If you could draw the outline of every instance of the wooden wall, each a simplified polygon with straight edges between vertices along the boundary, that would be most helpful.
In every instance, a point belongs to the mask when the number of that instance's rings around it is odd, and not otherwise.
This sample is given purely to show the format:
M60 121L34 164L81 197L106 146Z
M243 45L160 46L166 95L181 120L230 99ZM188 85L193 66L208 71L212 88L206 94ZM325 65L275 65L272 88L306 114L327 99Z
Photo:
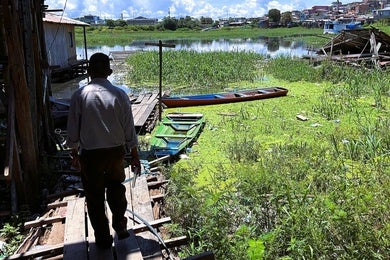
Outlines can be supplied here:
M6 117L7 126L6 141L6 154L4 160L4 168L0 178L8 181L16 187L12 197L12 210L17 212L19 205L28 205L31 211L39 210L42 170L46 168L42 155L53 149L53 145L50 141L50 120L48 111L49 105L47 93L50 87L49 73L43 31L42 13L44 6L44 0L9 0L0 2L0 37L2 48L0 56L6 59L2 74L3 90L0 94L4 100L7 112Z
M50 66L60 66L61 68L66 67L73 63L77 62L75 35L74 25L64 24L49 23L45 22L44 27L47 50L48 61Z

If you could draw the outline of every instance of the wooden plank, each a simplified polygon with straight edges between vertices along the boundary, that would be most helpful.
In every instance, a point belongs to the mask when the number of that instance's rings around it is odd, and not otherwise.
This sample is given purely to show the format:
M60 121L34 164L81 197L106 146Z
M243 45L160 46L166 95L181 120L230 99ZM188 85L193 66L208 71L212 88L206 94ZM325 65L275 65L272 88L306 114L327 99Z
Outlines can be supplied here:
M162 201L164 199L165 195L164 194L160 194L158 195L154 195L150 197L152 201L159 202L157 201Z
M165 245L169 248L176 247L187 244L188 242L188 238L185 236L179 236L181 237L177 237L166 240L164 240Z
M210 251L206 252L204 252L200 254L183 259L185 260L215 260L214 253Z
M152 100L157 99L158 99L159 93L157 92L155 93L153 93L150 99L154 99Z
M106 249L102 249L96 246L95 240L94 231L89 218L88 215L88 210L87 212L87 236L88 244L89 252L88 250L89 255L89 259L104 260L113 260L114 258L113 254L113 250L112 248Z
M149 165L151 166L158 165L158 164L163 162L167 160L169 160L170 156L171 155L167 155L156 159L152 161L149 161Z
M127 226L131 237L119 241L117 236L115 233L114 240L115 246L114 248L116 252L117 259L136 260L142 260L143 258L135 235L131 228L133 224L132 221L128 221ZM132 202L131 185L132 181L126 181L125 180L124 184L126 188L126 197L128 204L128 209L132 209ZM131 170L131 166L125 168L126 179L129 180L135 175ZM130 214L126 211L126 215Z
M51 217L40 219L33 221L25 222L24 227L26 229L30 228L35 227L41 226L54 223L63 221L65 218L66 217L58 216L54 216L56 217Z
M154 217L150 198L149 194L149 190L147 186L147 180L145 175L140 175L137 179L136 185L132 190L133 211L139 215L146 221L150 222L154 220ZM161 252L158 239L150 231L145 231L137 234L137 241L140 247L141 251L144 256L149 256L153 255L157 252ZM162 259L161 255L151 257L153 258L148 259Z
M144 125L147 120L150 116L152 112L155 108L157 103L157 100L153 100L152 102L147 105L144 109L143 113L137 118L137 120L136 124L139 125Z
M63 207L67 206L68 202L66 201L57 201L59 202L54 202L47 205L47 209L52 209L56 208Z
M168 180L162 180L160 181L150 182L147 184L149 189L154 189L159 187L169 182Z
M138 125L143 124L147 119L155 108L157 103L157 100L151 100L150 102L146 103L140 104L134 107L134 114L133 112L134 120L135 124Z
M88 259L86 239L85 220L85 198L80 198L68 201L65 226L64 245L64 260L84 259Z
M65 197L78 194L83 193L83 190L81 189L73 189L71 190L65 191L54 194L48 195L47 198L49 200L54 200L56 199Z
M115 235L114 240L115 244L115 248L117 259L124 260L124 259L129 260L140 260L144 259L138 245L137 239L133 231L129 230L130 235L129 237L125 239L119 240L118 239L117 235Z
M62 244L59 244L55 245L49 245L39 249L35 249L19 254L15 254L11 256L5 258L3 258L7 260L20 259L36 259L36 258L45 256L46 259L49 256L56 256L62 254L64 245Z
M153 221L149 221L149 224L153 227L155 228L163 225L164 224L172 222L170 217L166 217ZM149 230L149 228L144 224L139 224L134 226L133 225L132 230L135 232L133 233L138 233Z

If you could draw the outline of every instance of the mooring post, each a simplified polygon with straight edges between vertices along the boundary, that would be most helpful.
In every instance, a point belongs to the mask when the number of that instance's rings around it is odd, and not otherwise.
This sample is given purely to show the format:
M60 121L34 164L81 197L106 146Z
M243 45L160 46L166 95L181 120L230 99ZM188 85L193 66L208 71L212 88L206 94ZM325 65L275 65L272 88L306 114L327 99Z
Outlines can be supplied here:
M145 43L145 45L154 46L158 46L159 48L159 121L163 120L162 119L162 47L175 48L175 45L173 44L163 44L161 40L159 40L158 44L154 43Z

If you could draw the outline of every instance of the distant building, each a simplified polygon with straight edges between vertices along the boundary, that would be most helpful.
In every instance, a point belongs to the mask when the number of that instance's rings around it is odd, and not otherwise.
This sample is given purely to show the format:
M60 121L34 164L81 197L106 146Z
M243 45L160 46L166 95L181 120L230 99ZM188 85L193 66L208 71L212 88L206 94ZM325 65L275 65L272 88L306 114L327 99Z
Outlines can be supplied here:
M158 23L158 19L152 18L154 19L147 18L140 16L133 19L130 19L126 20L127 24L132 25L154 25Z
M78 18L77 19L77 20L87 23L91 25L100 25L105 23L104 20L100 19L100 17L99 16L91 15L85 15L85 16Z
M374 12L374 16L375 20L377 20L390 19L390 5L386 6L386 7L382 9L376 10L376 12Z

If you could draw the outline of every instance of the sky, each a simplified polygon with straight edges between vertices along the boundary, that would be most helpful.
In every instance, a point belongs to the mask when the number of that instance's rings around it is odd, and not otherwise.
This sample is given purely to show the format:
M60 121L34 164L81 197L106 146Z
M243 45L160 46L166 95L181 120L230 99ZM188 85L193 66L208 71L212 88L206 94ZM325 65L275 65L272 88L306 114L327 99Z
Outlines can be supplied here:
M262 0L45 0L45 5L49 5L48 9L63 9L65 17L74 18L81 17L85 15L94 15L98 16L102 19L129 19L141 16L148 18L155 18L160 19L169 16L178 18L188 16L196 18L205 17L210 17L215 20L223 18L236 17L260 17L268 13L269 9L279 9L281 12L306 9L316 5L322 5L329 6L333 2L338 0L275 0L270 1ZM354 0L347 0L343 1L339 0L344 4L352 2ZM62 12L55 12L61 16Z

